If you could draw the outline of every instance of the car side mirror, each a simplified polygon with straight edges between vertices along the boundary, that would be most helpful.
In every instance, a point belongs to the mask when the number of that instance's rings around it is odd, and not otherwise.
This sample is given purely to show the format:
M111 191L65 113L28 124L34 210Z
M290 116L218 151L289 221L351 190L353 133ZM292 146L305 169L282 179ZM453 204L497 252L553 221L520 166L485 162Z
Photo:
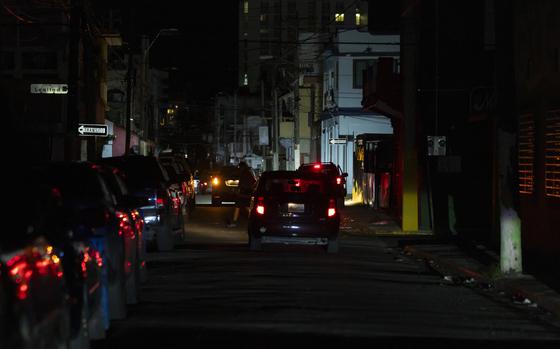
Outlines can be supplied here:
M348 177L348 173L343 173L342 176L344 177Z

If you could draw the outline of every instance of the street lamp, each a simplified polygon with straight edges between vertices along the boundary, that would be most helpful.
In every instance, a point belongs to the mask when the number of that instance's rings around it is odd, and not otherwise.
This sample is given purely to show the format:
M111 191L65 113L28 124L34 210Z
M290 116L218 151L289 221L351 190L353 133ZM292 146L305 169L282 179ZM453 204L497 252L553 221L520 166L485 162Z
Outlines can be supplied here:
M141 80L140 97L139 95L141 110L140 114L144 129L147 129L144 124L146 119L145 116L145 107L146 85L149 65L148 60L149 56L148 55L149 51L160 36L169 34L178 33L180 29L174 28L164 28L159 30L154 39L149 42L147 36L142 36L141 47L141 57L142 61L141 63L142 69ZM128 153L130 148L130 138L131 130L130 119L131 115L127 115L126 124L125 152ZM129 63L128 79L131 80L132 70L132 51L129 54ZM129 87L127 89L128 97L129 99L132 92L131 87L131 81L128 82ZM158 126L155 125L156 131Z

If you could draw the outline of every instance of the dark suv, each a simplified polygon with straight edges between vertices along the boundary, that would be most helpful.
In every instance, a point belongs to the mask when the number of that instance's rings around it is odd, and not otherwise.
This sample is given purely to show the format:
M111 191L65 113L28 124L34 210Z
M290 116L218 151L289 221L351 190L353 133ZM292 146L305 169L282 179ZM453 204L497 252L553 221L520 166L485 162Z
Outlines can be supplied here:
M159 155L158 158L161 164L166 167L172 168L170 175L172 175L181 188L181 193L183 201L182 205L187 208L190 213L195 209L196 203L196 191L194 174L189 163L187 161L185 153L179 151L167 150L162 150Z
M249 246L251 250L260 250L262 243L290 243L327 245L328 253L338 253L338 237L340 221L339 211L336 206L336 200L335 187L328 176L321 173L306 173L295 171L266 171L261 175L251 201L248 226Z
M337 198L338 207L342 207L344 204L344 199L346 195L346 178L348 174L342 171L342 169L337 165L331 162L317 162L315 163L309 163L300 165L297 171L305 173L321 173L327 176L329 180L334 186Z
M152 156L128 155L124 156L104 158L98 161L99 163L109 165L120 170L128 188L130 195L149 202L149 204L138 208L144 221L143 237L149 247L155 247L159 250L173 250L176 241L182 236L180 213L174 206L174 195L169 185L169 177L157 159Z

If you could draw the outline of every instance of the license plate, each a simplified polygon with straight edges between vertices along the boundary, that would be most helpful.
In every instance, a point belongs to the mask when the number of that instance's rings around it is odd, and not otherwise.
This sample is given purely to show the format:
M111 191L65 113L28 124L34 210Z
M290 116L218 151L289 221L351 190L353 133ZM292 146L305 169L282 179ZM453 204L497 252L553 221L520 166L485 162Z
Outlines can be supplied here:
M288 203L288 212L293 213L300 213L305 212L305 206L304 204L296 203Z

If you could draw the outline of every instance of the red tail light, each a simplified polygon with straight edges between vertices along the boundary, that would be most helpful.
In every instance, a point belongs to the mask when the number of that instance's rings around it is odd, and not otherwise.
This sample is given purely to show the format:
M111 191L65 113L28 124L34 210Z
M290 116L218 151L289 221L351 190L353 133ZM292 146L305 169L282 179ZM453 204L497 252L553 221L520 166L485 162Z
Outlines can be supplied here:
M335 216L336 212L336 203L334 199L330 199L329 203L329 207L327 212L327 216L330 217L331 217Z
M131 222L128 216L125 212L117 211L116 214L119 219L119 235L121 235L125 234L126 237L133 239L135 238L135 233Z
M9 268L9 273L17 285L16 291L16 295L18 299L22 300L27 297L29 287L29 283L33 273L29 265L23 256L15 256L6 263Z
M336 180L336 184L339 185L342 183L342 178L341 177L337 177Z
M159 207L160 205L162 206L164 205L164 201L163 197L159 196L158 196L156 200L156 203Z
M321 169L321 164L317 164L313 165L313 168L316 169Z
M262 215L264 215L265 211L264 201L264 197L258 197L257 201L256 210L257 214Z

